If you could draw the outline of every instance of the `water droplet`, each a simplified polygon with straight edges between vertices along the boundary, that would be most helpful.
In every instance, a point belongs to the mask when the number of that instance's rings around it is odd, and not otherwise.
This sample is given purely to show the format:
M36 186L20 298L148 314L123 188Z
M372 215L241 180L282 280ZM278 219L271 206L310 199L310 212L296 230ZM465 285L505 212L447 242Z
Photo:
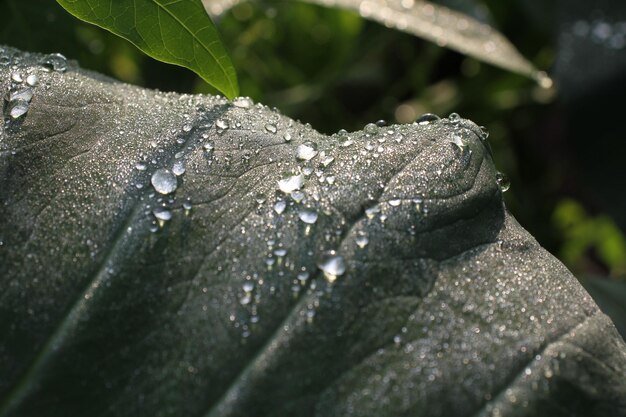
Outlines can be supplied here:
M299 203L303 201L305 197L305 196L304 192L297 190L292 192L291 192L290 196L294 202Z
M287 249L283 248L278 248L272 253L278 257L284 257L287 253Z
M459 135L455 134L451 138L450 143L451 143L458 149L462 152L466 150L468 146Z
M243 291L247 293L249 293L253 291L254 287L254 282L252 281L246 281L242 286Z
M483 140L483 141L488 139L490 133L489 133L488 129L484 126L479 126L480 132L481 130L480 139Z
M239 301L241 305L247 305L251 302L252 298L252 297L250 293L246 293L243 297L241 297Z
M376 135L374 134L378 133L379 127L374 123L369 123L363 128L364 132L371 135Z
M192 124L188 123L187 123L183 125L182 130L185 132L189 132L191 131L193 127Z
M286 142L290 142L292 140L292 136L291 135L289 132L286 132L283 136L284 141Z
M283 200L278 200L274 205L274 211L279 215L283 213L286 208L287 203Z
M346 267L345 262L343 256L337 255L335 251L326 251L322 256L317 264L318 268L322 270L327 281L331 283L335 281L337 277L342 275L346 272Z
M11 79L15 82L20 83L24 80L23 79L20 73L16 72L15 72L11 74Z
M380 213L380 208L377 206L372 206L374 207L367 208L365 211L366 217L369 219L373 219L376 214Z
M205 151L206 152L210 154L214 149L214 145L213 143L209 141L204 144L203 147Z
M295 175L291 175L284 178L278 181L278 186L279 190L286 194L290 193L301 188L304 184L305 180L303 174L299 174Z
M386 126L387 122L385 120L381 119L379 120L375 122L377 123L375 123L378 127L382 127Z
M497 172L496 175L496 182L500 188L502 192L506 192L510 187L510 182L509 178L505 174L501 172Z
M431 113L425 113L418 117L415 122L416 123L420 125L426 125L436 121L440 120L440 117L438 115Z
M155 171L151 178L151 182L155 190L156 191L161 194L169 194L175 191L177 187L177 179L169 170L161 168Z
M390 205L394 207L398 207L401 203L401 199L391 199L393 200L389 200L389 205Z
M277 127L275 124L269 123L265 125L265 130L271 133L275 134L277 131Z
M21 101L30 102L33 96L33 91L31 88L25 87L26 88L21 88L10 92L9 95L9 101L16 101L20 100Z
M309 278L310 274L306 271L303 271L297 274L297 278L303 285Z
M154 216L159 220L165 222L171 220L172 216L172 212L168 209L164 207L158 207L153 210L153 212Z
M41 64L46 68L58 72L65 72L68 66L66 57L59 53L55 53L47 55L43 58Z
M186 213L188 213L192 208L193 207L191 202L189 199L184 202L183 202L182 206Z
M455 113L451 113L448 117L448 119L451 123L456 124L460 122L461 118L459 114Z
M238 97L233 100L233 105L239 108L243 108L245 109L250 108L253 104L252 100L248 97Z
M229 129L230 126L227 120L223 119L218 119L215 124L218 131L219 133L220 131L222 132L228 129Z
M36 86L38 83L39 78L38 77L36 74L31 74L27 76L26 81L27 84L32 87Z
M308 161L315 157L318 153L317 148L317 144L310 141L304 143L297 146L296 153L296 159Z
M147 167L145 162L141 161L136 163L135 168L140 171L142 171L146 170Z
M184 164L183 161L176 161L173 165L172 169L172 173L177 176L183 175L185 173L186 169Z
M333 161L334 163L335 158L330 156L328 156L321 161L321 165L325 167L329 166Z
M11 108L9 113L11 118L16 119L24 115L28 112L29 108L29 106L28 102L20 100L11 103Z
M309 224L315 224L318 218L318 214L316 211L309 209L301 209L298 214L299 217L302 222Z
M355 242L359 248L363 249L364 248L368 245L369 241L368 236L364 233L363 232L357 236L355 240Z

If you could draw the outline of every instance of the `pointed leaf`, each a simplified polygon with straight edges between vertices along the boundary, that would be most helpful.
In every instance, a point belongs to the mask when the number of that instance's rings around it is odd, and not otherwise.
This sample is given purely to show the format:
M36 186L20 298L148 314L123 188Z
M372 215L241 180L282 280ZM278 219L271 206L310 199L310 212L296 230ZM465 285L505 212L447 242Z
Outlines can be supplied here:
M239 94L235 70L220 39L216 28L204 9L200 0L57 0L59 4L76 17L106 29L130 41L149 56L161 61L182 66L193 70L207 82L231 98Z

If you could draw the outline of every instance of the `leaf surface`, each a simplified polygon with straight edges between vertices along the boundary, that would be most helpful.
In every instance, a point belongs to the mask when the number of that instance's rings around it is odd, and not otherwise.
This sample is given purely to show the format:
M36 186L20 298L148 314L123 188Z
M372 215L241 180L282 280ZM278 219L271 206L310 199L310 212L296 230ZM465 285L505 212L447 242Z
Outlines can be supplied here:
M544 251L504 209L494 167L474 122L452 118L355 132L328 137L250 100L166 94L130 86L69 66L65 72L49 70L49 57L4 49L10 66L0 67L1 93L18 87L8 74L15 70L39 76L26 113L15 119L9 116L0 137L0 288L0 416L249 416L252 409L256 416L573 416L626 416L626 347L612 324L563 265ZM173 193L163 195L172 179L162 169L178 172ZM10 100L3 109L10 114L13 104Z
M238 92L236 73L213 23L207 14L200 0L58 0L59 4L76 17L106 29L128 40L148 55L161 61L182 66L191 69L207 82L231 98L237 96Z

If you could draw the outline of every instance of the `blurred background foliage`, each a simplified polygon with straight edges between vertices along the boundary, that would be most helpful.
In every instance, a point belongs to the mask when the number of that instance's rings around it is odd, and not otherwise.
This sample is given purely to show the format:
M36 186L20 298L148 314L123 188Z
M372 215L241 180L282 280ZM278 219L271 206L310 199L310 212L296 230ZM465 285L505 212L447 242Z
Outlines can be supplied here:
M454 111L488 128L497 167L511 177L512 187L505 195L508 208L545 248L561 259L588 287L601 304L624 315L613 321L625 323L626 231L626 177L621 168L625 153L621 111L625 99L626 50L620 42L626 35L626 5L616 1L556 1L441 0L437 1L490 24L503 33L533 63L556 77L557 88L543 89L530 79L495 68L422 40L362 19L357 14L288 0L278 1L253 1L239 5L216 21L238 71L242 95L247 95L325 133L360 129L367 123L382 119L390 123L409 123L424 112L446 115ZM153 61L123 40L107 32L74 19L51 0L4 0L0 6L0 43L32 51L62 53L85 67L133 84L182 93L216 93L189 70Z

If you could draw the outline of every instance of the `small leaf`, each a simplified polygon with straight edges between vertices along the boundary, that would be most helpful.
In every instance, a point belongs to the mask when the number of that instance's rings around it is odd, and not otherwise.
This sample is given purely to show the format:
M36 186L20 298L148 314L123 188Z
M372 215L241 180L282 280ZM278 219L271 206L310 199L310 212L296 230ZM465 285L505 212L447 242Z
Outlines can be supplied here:
M128 40L148 55L163 62L179 65L193 70L207 82L231 98L239 94L235 70L219 37L218 32L204 9L200 0L73 0L57 0L62 7L78 18L106 29Z
M481 22L470 16L430 2L417 0L303 0L303 1L329 7L341 8L356 11L363 17L401 31L409 33L490 64L533 78L543 87L548 88L552 85L552 80L543 72L538 70L525 58L517 50L503 35L490 26ZM212 15L218 16L243 1L241 0L204 0L204 4Z

